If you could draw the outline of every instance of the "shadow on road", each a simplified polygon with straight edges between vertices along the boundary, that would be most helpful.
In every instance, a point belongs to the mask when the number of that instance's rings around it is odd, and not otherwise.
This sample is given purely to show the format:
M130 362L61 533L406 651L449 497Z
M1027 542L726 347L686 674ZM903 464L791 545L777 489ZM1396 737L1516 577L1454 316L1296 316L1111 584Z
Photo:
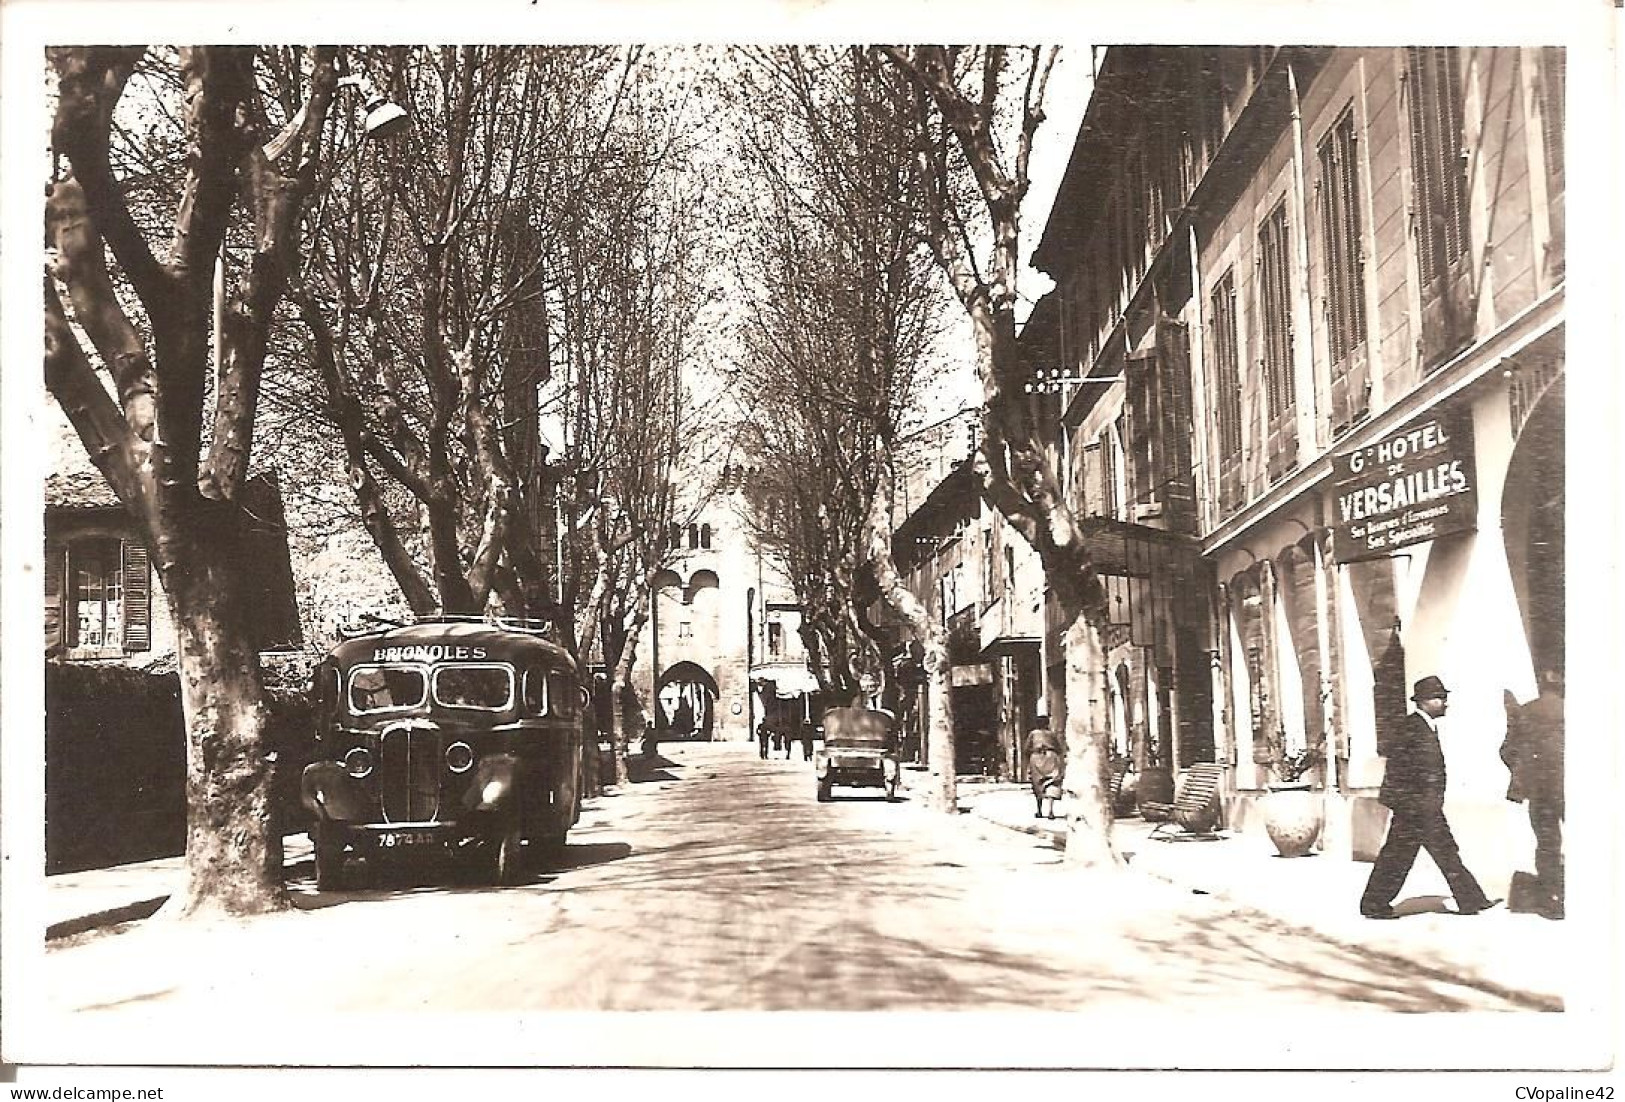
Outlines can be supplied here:
M672 772L673 769L683 770L681 765L657 753L653 758L643 755L627 758L628 774L629 782L634 784L681 780L678 774Z
M349 880L342 890L321 892L315 888L313 861L305 860L288 865L285 879L290 900L299 910L317 910L356 900L376 901L409 896L479 893L549 885L563 873L607 864L630 857L634 849L625 842L567 844L562 850L527 854L525 867L516 885L491 884L483 862L478 857L460 860L434 859L377 862L353 861L347 871Z
M1274 922L1256 913L1239 922L1235 912L1223 911L1204 916L1186 916L1162 928L1131 934L1132 944L1149 955L1165 957L1171 966L1158 972L1156 995L1172 1003L1218 990L1306 992L1325 1000L1403 1012L1459 1011L1486 1008L1486 992L1498 997L1508 1010L1562 1011L1562 1001L1549 996L1500 990L1375 950L1345 944L1311 931Z

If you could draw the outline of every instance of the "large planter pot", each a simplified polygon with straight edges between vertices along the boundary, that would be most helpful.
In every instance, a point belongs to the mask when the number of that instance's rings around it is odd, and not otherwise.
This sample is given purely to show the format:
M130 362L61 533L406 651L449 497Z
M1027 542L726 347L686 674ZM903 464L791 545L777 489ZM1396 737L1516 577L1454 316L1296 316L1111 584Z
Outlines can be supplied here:
M1174 786L1171 770L1165 766L1149 766L1139 773L1135 791L1136 806L1142 808L1149 803L1167 804L1172 802L1174 797Z
M1314 845L1320 834L1323 822L1323 798L1306 785L1274 787L1259 803L1267 833L1282 857L1299 857L1308 853Z
M1119 792L1113 808L1114 816L1119 818L1131 816L1137 813L1139 793L1139 774L1130 771L1123 778Z

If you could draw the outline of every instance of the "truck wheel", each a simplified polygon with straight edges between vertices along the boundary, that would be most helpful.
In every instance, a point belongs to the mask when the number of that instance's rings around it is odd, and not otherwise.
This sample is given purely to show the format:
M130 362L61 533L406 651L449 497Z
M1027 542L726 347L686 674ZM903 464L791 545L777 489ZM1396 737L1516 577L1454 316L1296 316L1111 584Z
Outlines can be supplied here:
M313 831L314 858L316 887L318 891L332 891L344 887L344 861L343 842L334 837L332 827L319 821Z
M523 835L517 818L503 825L498 833L491 838L490 873L493 884L506 886L517 884L520 880L523 855Z
M832 798L832 790L833 784L831 780L826 779L818 781L817 792L817 798L818 802L829 802Z

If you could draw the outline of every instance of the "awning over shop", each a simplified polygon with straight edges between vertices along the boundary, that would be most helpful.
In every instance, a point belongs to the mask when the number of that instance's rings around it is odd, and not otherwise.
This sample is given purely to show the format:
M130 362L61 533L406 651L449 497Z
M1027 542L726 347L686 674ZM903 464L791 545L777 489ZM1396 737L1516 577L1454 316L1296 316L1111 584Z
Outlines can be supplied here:
M785 664L786 665L759 666L750 670L751 683L771 682L774 695L781 699L789 699L803 694L810 695L817 692L819 687L812 673L805 666Z

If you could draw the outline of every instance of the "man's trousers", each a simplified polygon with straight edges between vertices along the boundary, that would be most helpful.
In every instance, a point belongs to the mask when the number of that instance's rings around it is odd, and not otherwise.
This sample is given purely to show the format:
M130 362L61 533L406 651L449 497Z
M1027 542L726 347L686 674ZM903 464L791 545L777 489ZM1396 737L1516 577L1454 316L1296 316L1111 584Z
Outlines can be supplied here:
M1459 849L1441 808L1421 810L1394 810L1386 839L1377 857L1360 902L1361 913L1381 913L1389 908L1405 883L1419 851L1425 849L1443 874L1459 911L1476 911L1488 905L1489 899L1461 859Z

